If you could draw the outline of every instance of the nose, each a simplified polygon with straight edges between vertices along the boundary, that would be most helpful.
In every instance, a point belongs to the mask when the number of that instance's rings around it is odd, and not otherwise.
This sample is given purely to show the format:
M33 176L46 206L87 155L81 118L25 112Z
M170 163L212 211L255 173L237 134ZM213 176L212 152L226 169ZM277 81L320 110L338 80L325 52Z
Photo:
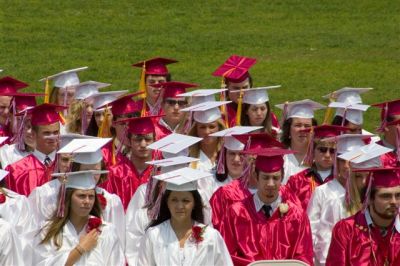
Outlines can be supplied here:
M241 158L239 154L235 154L234 159L235 162L240 162L241 160Z
M147 145L147 143L145 139L143 138L140 142L140 146L142 147L146 147Z
M269 188L270 187L275 185L273 179L271 178L267 180L266 184Z

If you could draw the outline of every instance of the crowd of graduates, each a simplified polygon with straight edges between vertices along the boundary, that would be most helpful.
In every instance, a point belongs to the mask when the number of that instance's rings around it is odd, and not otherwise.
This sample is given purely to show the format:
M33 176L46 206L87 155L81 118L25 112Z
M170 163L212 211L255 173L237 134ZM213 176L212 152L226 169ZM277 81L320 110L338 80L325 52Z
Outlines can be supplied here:
M382 103L363 104L362 95L373 88L342 88L322 97L275 104L283 112L279 119L272 111L273 94L279 93L280 84L254 88L250 69L258 60L233 54L212 73L221 84L219 89L200 89L198 84L175 81L167 66L178 62L172 59L154 58L136 63L140 82L138 90L133 92L110 89L111 84L94 81L80 82L78 75L80 71L91 71L84 67L65 71L42 79L44 87L43 93L27 93L22 90L30 85L10 76L0 77L0 265L246 265L263 260L298 260L310 265L400 265L400 99L395 96ZM363 130L363 114L368 110L381 113L376 132ZM324 121L317 121L313 112L324 112Z

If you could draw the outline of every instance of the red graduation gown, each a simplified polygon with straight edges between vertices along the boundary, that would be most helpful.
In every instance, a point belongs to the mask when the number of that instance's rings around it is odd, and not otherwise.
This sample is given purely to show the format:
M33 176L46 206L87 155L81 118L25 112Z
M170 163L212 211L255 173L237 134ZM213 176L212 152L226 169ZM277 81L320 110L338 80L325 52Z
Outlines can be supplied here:
M313 192L316 187L325 183L333 179L332 175L328 176L323 182L310 167L290 177L288 182L286 186L291 193L297 197L304 211L306 211L310 199Z
M137 100L136 103L138 107L138 111L139 109L140 113L143 107L143 103L145 99L140 99L142 100ZM151 116L152 114L150 112L150 108L148 104L146 102L146 109L145 116ZM158 113L159 114L154 114L157 115L162 115L163 113L163 109L162 111L161 107Z
M311 230L308 218L306 214L301 208L289 201L281 194L282 198L282 202L286 202L289 206L289 211L281 216L279 209L278 207L268 220L262 211L256 212L253 195L240 202L235 203L229 207L221 225L220 231L226 243L235 265L247 265L253 261L260 260L271 260L294 259L301 260L313 266L313 254Z
M392 231L389 230L386 236L382 237L378 229L373 227L371 230L371 239L369 233L368 226L366 221L365 214L360 211L354 215L340 221L333 228L332 238L326 263L326 266L339 266L343 265L362 266L383 266L387 257L389 264L395 266L400 265L400 234L394 227ZM372 251L374 251L377 264L374 259Z
M397 157L396 153L392 151L393 152L386 153L380 156L380 157L383 167L395 167L399 164L397 161ZM384 146L383 141L381 140L376 143Z
M173 132L161 124L160 125L159 121L158 121L154 123L155 130L156 140L159 140L173 133Z
M212 209L212 222L215 229L219 230L222 220L227 208L231 205L236 202L241 201L248 197L252 195L248 188L243 185L240 179L236 179L228 184L221 187L216 191L215 191L210 200L210 204Z
M134 166L130 160L123 156L122 155L121 160L118 164L114 165L109 168L108 180L99 185L111 193L117 194L120 198L124 207L124 210L126 210L133 195L136 191L138 187L142 184L147 182L151 174L153 167L151 166L147 167L143 172L139 174Z
M112 141L108 143L101 149L101 151L103 156L103 160L106 168L108 169L112 166L114 165L113 159L113 155L115 158L115 165L121 163L125 157L123 154L117 152L117 148L114 148L114 151L113 148L114 142ZM116 153L115 157L114 154L114 153Z
M32 153L24 158L12 164L7 166L5 170L10 172L6 179L6 183L8 188L22 195L29 196L29 195L33 189L46 183L51 180L51 175L54 169L55 163L54 163L48 168L41 163Z

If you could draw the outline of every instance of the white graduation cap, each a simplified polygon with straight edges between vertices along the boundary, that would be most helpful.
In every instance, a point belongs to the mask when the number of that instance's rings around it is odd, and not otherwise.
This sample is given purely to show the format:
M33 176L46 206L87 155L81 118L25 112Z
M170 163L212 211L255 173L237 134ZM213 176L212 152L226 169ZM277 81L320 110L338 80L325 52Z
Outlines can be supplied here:
M84 171L71 172L63 173L55 173L50 176L55 177L64 177L66 178L66 182L65 187L67 188L82 189L82 190L95 189L96 185L95 175L104 174L108 173L108 171L88 170Z
M59 88L63 88L71 86L75 86L79 84L79 78L77 74L77 72L88 69L88 67L80 67L82 68L78 68L64 71L59 73L40 80L40 81L44 81L47 79L54 80L54 86Z
M351 104L360 104L362 103L362 99L360 95L361 94L369 91L373 89L374 88L359 88L345 87L343 88L338 90L330 93L322 97L325 98L332 98L339 102Z
M211 123L221 118L221 112L219 108L221 106L229 103L232 101L216 101L212 102L209 101L185 108L180 111L190 111L194 112L193 117L193 118L196 122L203 123Z
M224 147L228 149L229 150L236 151L240 151L244 149L245 145L234 137L231 136L234 135L239 135L248 133L262 128L263 127L253 126L236 126L231 128L230 128L210 134L209 136L216 137L224 137Z
M6 140L10 137L0 137L0 146L2 144L6 141L8 141Z
M70 142L56 153L65 153L74 155L74 162L82 164L95 164L100 162L103 158L101 150L102 147L112 140L112 138L87 138L83 139L75 139Z
M197 89L199 90L195 90L181 94L176 95L182 97L192 97L191 100L191 106L206 102L211 102L216 101L215 99L215 95L222 92L226 91L228 89Z
M112 84L107 83L103 83L95 81L86 81L77 85L75 89L75 93L74 98L79 100L83 100L97 93L99 93L99 89L107 87L111 85Z
M0 183L9 173L9 172L2 169L0 169Z
M178 157L173 157L160 160L155 160L146 162L146 164L153 165L161 168L161 173L165 173L176 170L182 168L186 166L190 163L192 162L199 161L199 159L185 156L176 156Z
M187 167L185 167L170 172L154 176L155 179L166 182L167 183L166 188L167 190L176 191L192 191L197 190L197 181L202 178L212 178L212 173L202 171Z
M188 155L188 148L192 145L202 140L202 138L185 135L180 134L176 133L173 133L157 141L150 144L150 145L146 147L153 150L157 150L162 152L164 158L169 158L174 157L178 155Z
M336 113L336 115L340 116L354 124L359 125L363 124L363 112L364 112L370 107L369 105L357 104L351 104L339 102L333 102L329 104L329 107L336 108L337 108Z
M274 105L278 108L282 110L285 110L285 105L286 107L286 114L284 114L285 119L296 117L299 118L314 118L314 110L317 110L325 108L325 106L309 99L305 99L305 100L290 102L289 103Z
M369 138L374 135L353 134L343 134L341 135L322 139L321 141L332 142L336 142L336 149L338 154L342 154L351 151L355 150L365 145L365 140Z
M106 108L99 108L110 103L114 101L118 98L127 93L129 91L125 90L121 90L123 91L113 91L101 92L94 94L88 98L94 99L93 100L93 109L96 111L101 111L105 109Z
M78 134L74 133L68 133L66 134L60 135L60 142L59 149L61 149L71 142L72 140L76 139L80 139L84 138L87 139L92 139L96 138L96 137L85 135Z
M350 162L352 167L358 169L364 169L368 168L381 167L382 165L380 158L380 156L386 153L393 151L394 150L375 143L370 143L370 144L359 147L351 151L342 154L337 157Z
M280 85L273 85L275 86L259 87L241 90L232 91L231 93L238 93L243 92L243 103L252 104L261 104L269 101L269 97L268 92L269 89L279 88L282 86Z

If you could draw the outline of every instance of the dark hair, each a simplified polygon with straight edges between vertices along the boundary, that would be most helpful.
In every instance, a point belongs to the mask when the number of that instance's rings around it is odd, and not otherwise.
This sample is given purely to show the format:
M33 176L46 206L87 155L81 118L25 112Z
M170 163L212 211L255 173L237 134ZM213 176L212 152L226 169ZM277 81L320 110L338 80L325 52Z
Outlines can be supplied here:
M265 102L266 106L268 111L267 112L266 117L262 124L263 128L263 132L266 132L270 134L272 133L272 125L271 110L269 102ZM248 111L251 106L250 104L244 103L243 102L241 117L242 122L241 125L244 126L251 126L249 118L247 114Z
M248 71L249 86L251 89L253 86L253 80L251 75ZM229 86L229 80L225 78L224 79L224 83L228 86Z
M85 134L90 136L94 136L97 137L99 128L98 127L96 122L94 112L93 114L86 130Z
M291 125L293 121L293 118L289 118L285 120L282 126L282 130L281 141L287 148L289 148L291 143L290 131ZM314 118L312 118L312 126L316 126L317 124L317 120Z
M284 178L284 169L282 166L281 173L281 182ZM258 179L260 171L259 169L255 168L255 171L257 178Z
M366 193L368 188L368 186L366 186L361 189L360 198L361 196L361 201L364 202L366 197ZM375 199L375 196L378 189L375 187L371 187L369 198L369 200Z
M171 214L168 208L167 202L171 192L170 190L166 190L161 200L160 209L157 217L155 220L151 221L147 229L158 225L171 218ZM204 223L203 205L201 196L197 190L193 191L187 191L189 192L193 195L194 201L194 207L192 211L191 218L195 221L199 223Z
M343 117L342 117L338 115L336 115L333 119L331 124L334 125L336 125L341 126L343 122ZM345 121L344 126L348 125L349 122L346 118Z
M71 165L71 172L76 172L81 171L80 168L82 164L77 162L75 162L73 161ZM107 180L107 174L101 174L99 179L98 184L100 184ZM102 160L101 163L101 170L106 170L106 166L104 160Z

